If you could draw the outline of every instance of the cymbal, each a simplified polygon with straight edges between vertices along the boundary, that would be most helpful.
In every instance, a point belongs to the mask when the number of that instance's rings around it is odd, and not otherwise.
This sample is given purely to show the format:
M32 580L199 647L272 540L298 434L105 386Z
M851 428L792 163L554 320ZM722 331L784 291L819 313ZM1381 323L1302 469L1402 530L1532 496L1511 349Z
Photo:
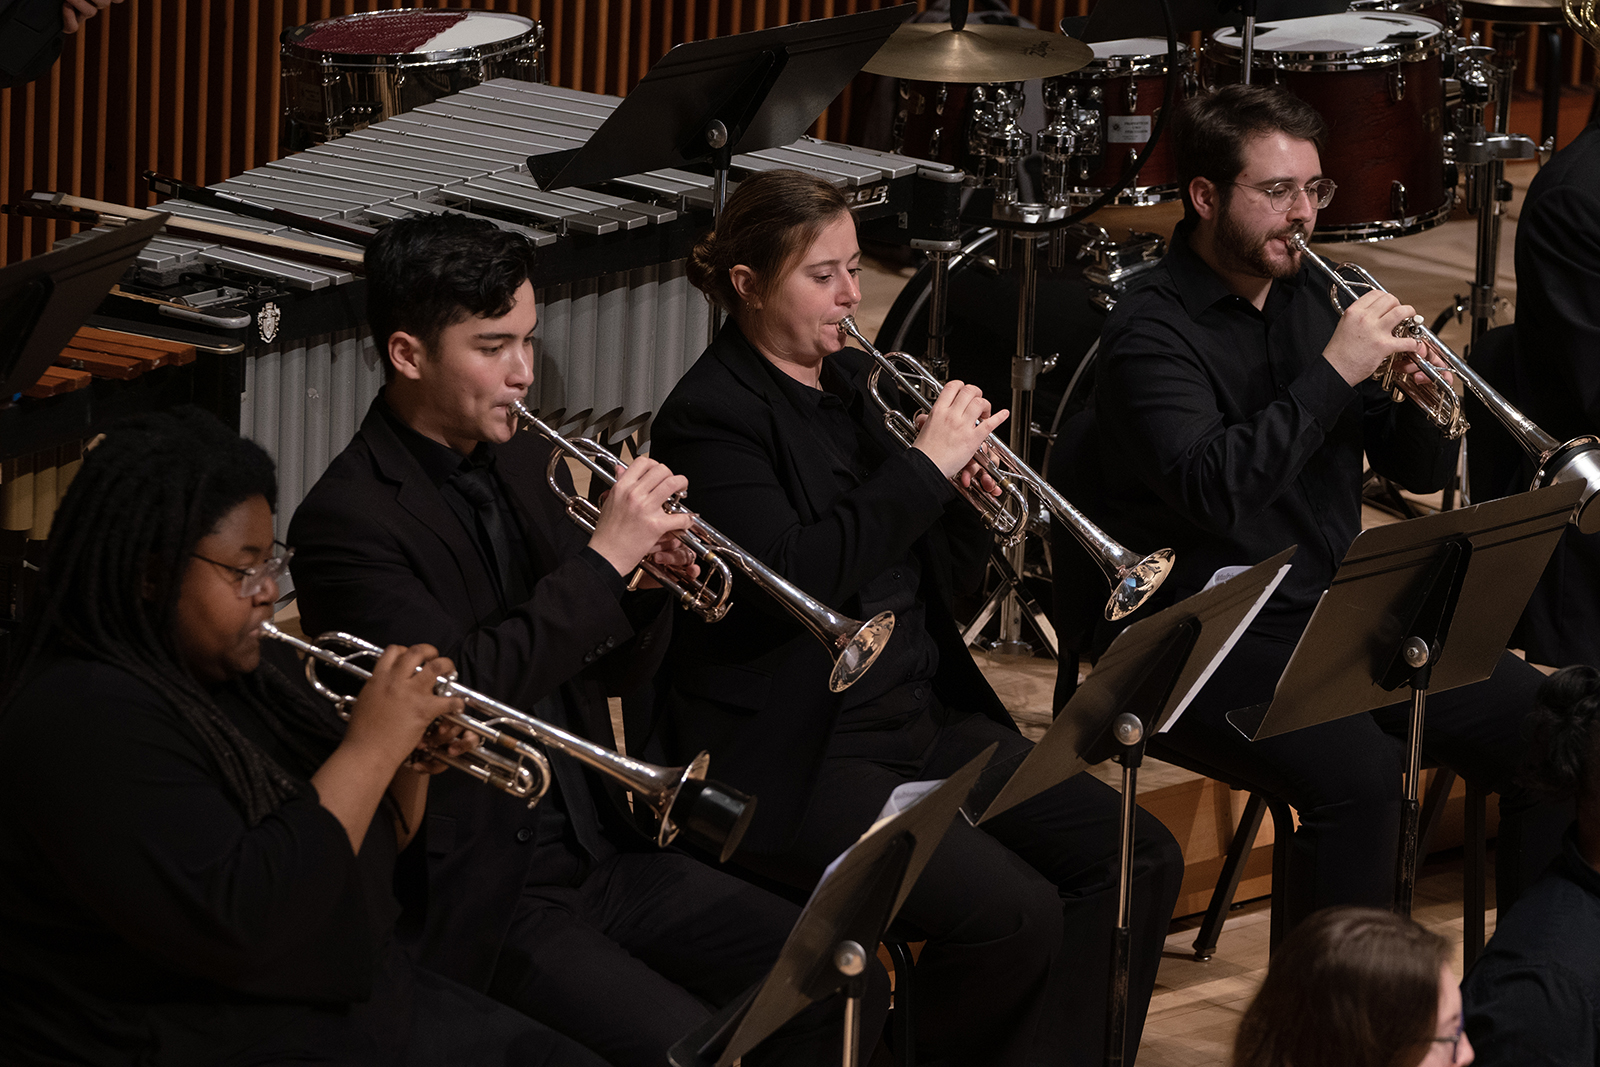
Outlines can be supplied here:
M975 83L1021 81L1064 74L1083 68L1094 59L1091 48L1065 35L1018 27L969 23L960 32L943 23L903 23L864 67L864 71L884 76L936 82Z

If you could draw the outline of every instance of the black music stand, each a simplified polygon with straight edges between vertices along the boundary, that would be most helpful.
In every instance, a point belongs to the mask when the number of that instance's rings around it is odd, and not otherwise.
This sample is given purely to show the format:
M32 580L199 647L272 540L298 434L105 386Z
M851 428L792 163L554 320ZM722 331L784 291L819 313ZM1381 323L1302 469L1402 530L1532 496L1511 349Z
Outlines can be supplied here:
M668 1051L671 1067L728 1067L807 1007L842 990L847 996L842 1065L853 1067L858 1063L860 1003L865 986L866 962L905 899L997 746L991 746L902 811L879 821L827 868L768 975Z
M785 146L797 141L902 23L916 12L915 5L903 5L677 45L658 61L581 148L528 158L529 172L544 190L600 182L628 174L709 162L715 176L714 215L720 218L732 155Z
M93 235L66 247L0 268L0 398L7 399L36 382L126 271L169 216L162 214Z
M1491 675L1583 489L1582 483L1570 482L1474 506L1369 529L1355 539L1297 646L1269 704L1228 712L1227 719L1253 741L1395 704L1397 689L1411 689L1411 708L1396 896L1396 911L1409 916L1414 893L1419 839L1418 781L1427 695L1484 680Z
M1168 730L1266 602L1288 568L1293 546L1268 560L1130 626L1118 635L1037 745L1021 759L1006 761L984 771L971 801L983 823L1096 763L1113 757L1122 765L1122 801L1119 835L1120 858L1117 929L1114 942L1105 1062L1120 1067L1125 1058L1129 971L1131 951L1131 892L1137 774L1148 735Z

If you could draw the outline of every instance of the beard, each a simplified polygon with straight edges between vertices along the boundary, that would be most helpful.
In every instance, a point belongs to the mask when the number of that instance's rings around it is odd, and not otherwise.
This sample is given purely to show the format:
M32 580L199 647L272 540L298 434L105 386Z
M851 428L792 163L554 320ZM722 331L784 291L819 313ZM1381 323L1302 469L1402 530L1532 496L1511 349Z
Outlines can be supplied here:
M1275 264L1266 254L1266 245L1270 240L1289 238L1294 233L1305 233L1304 227L1298 223L1293 223L1263 235L1252 233L1240 224L1225 205L1218 223L1215 242L1215 248L1232 269L1256 277L1276 280L1294 277L1300 271L1300 254L1291 250L1287 264Z

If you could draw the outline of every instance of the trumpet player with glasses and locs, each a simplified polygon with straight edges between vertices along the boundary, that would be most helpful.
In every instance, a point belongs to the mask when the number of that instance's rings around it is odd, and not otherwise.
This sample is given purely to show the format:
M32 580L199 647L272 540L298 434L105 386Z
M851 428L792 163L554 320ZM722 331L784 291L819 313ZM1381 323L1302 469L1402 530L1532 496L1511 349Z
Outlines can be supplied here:
M536 316L532 243L481 220L443 215L397 221L383 228L365 255L369 319L388 378L357 434L299 506L289 529L302 622L308 634L337 629L375 643L426 641L450 655L462 685L594 743L615 747L608 697L631 691L651 674L667 650L675 599L647 577L631 592L628 580L643 559L692 583L696 565L677 539L693 518L663 507L688 487L685 478L646 458L620 472L586 533L546 482L554 445L513 414L534 381ZM797 906L675 849L658 849L659 829L637 830L652 806L636 796L632 813L614 779L555 752L550 759L553 782L537 807L454 773L438 779L414 845L403 855L397 881L417 959L570 1036L617 1067L659 1067L673 1044L767 972L799 914ZM753 1063L817 1063L837 1055L843 1005L823 1001L746 1059ZM885 1009L887 981L879 967L869 999L869 1035ZM570 495L573 479L558 461L554 482Z
M951 598L978 581L996 537L972 501L992 500L1000 486L974 460L1006 418L972 385L951 381L929 408L907 418L910 448L890 432L867 380L877 363L851 345L849 317L859 302L857 229L846 198L825 180L792 171L771 171L744 180L690 258L690 278L728 317L711 345L674 388L654 422L652 454L691 481L690 500L700 516L818 601L857 620L892 611L895 627L870 670L841 692L830 687L830 658L805 627L767 598L743 597L720 624L681 618L657 680L652 718L629 704L629 746L673 763L688 750L709 750L719 777L762 798L736 863L762 878L803 891L876 819L893 791L906 783L944 777L993 744L998 765L1019 760L1030 748L959 638ZM916 967L913 1019L918 1062L961 1065L1101 1062L1112 938L1116 918L1118 794L1081 774L979 828L958 818L899 912L906 938L926 942ZM1136 1044L1182 872L1178 848L1159 821L1140 813L1134 887L1134 956L1130 1051ZM887 406L910 406L884 379L878 384Z
M289 648L261 641L289 559L274 539L275 476L266 453L197 409L178 409L117 424L86 456L54 520L45 563L0 695L0 727L18 755L0 783L0 1059L12 1065L280 1063L603 1067L603 1060L558 1033L466 987L416 966L396 943L397 903L390 885L398 853L418 831L436 760L416 755L420 746L458 757L472 742L458 730L433 726L459 703L433 693L433 678L453 667L428 644L382 651L346 722L307 686Z
M1224 717L1229 711L1268 702L1302 631L1360 526L1363 453L1373 469L1415 492L1438 490L1454 469L1459 425L1446 404L1431 417L1418 402L1397 400L1373 374L1442 400L1457 382L1414 335L1414 309L1387 292L1352 290L1333 303L1327 270L1304 243L1336 188L1323 174L1318 147L1325 123L1315 110L1279 86L1228 86L1186 101L1173 124L1187 214L1152 279L1119 302L1104 326L1086 448L1072 458L1066 485L1115 538L1172 546L1179 564L1146 611L1199 591L1220 571L1254 564L1296 544L1291 570L1248 630L1157 747L1173 758L1289 802L1300 818L1288 855L1287 908L1292 923L1329 904L1390 905L1400 823L1405 708L1396 706L1251 743ZM1514 783L1524 716L1532 709L1541 674L1508 652L1487 681L1434 695L1428 702L1424 755L1501 794L1496 897L1505 909L1556 854L1566 816Z

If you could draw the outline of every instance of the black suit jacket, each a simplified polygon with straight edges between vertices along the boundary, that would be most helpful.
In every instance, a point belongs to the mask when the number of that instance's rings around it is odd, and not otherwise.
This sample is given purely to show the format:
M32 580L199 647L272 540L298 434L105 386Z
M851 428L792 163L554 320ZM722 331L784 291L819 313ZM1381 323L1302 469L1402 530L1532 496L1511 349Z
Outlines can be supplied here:
M564 686L567 705L577 709L583 721L562 725L608 746L613 737L606 696L633 689L654 670L667 645L671 613L666 607L638 634L601 571L579 554L587 539L545 484L545 466L552 446L534 433L521 433L494 449L497 469L526 532L537 584L529 600L504 611L474 542L379 410L380 395L354 438L297 508L288 536L296 551L293 572L304 626L309 634L337 628L381 644L430 642L454 660L463 683L531 714L539 701ZM416 844L426 852L426 897L449 906L406 899L413 916L425 909L418 954L424 965L480 989L486 988L531 863L536 816L524 803L453 770L437 777L430 787L427 820ZM612 839L630 840L618 808L619 792L602 786L596 806Z
M1548 433L1562 441L1584 434L1600 434L1600 125L1591 124L1567 147L1555 155L1531 182L1518 224L1515 253L1517 279L1516 350L1511 400ZM1526 610L1516 639L1537 660L1558 666L1578 662L1600 665L1600 535L1584 535L1569 527ZM1533 466L1529 463L1505 492L1526 491Z
M690 481L689 502L716 528L811 596L858 619L860 586L914 551L922 558L928 629L938 646L940 663L933 690L947 707L984 713L1009 727L1012 721L961 642L950 606L956 582L979 579L992 539L970 506L915 464L932 464L899 444L874 416L868 430L889 458L855 488L841 495L835 470L803 414L777 387L774 369L730 322L666 399L652 428L653 455ZM781 852L793 838L841 706L827 688L831 660L826 648L770 597L738 577L733 610L715 625L687 615L679 621L658 685L653 713L628 705L630 749L636 735L673 762L709 749L716 777L761 797L744 847L756 853ZM847 348L829 357L862 390L870 364L865 354Z

